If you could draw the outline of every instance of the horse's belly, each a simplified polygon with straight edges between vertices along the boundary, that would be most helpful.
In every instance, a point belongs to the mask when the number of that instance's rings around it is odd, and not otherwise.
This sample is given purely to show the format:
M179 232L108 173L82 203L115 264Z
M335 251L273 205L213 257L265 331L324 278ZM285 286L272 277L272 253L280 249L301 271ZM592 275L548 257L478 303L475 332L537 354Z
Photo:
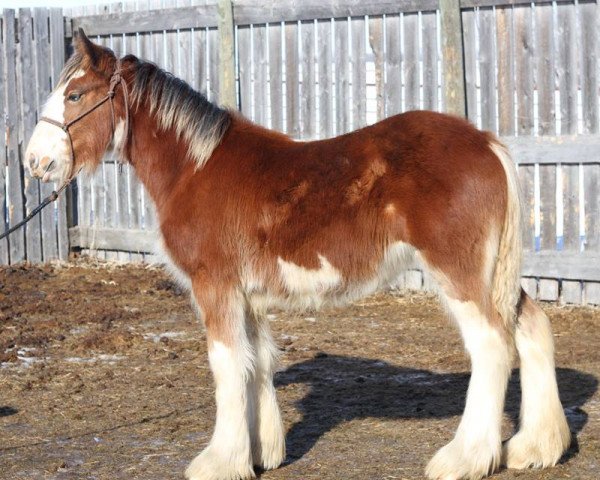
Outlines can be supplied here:
M324 255L319 255L320 269L309 269L278 258L278 277L274 285L256 290L249 295L250 303L255 310L263 311L269 308L278 308L296 311L314 310L327 305L342 305L366 296L392 284L401 272L418 265L415 250L411 245L401 242L397 242L389 247L385 252L378 266L362 278L349 278L343 265L333 266Z

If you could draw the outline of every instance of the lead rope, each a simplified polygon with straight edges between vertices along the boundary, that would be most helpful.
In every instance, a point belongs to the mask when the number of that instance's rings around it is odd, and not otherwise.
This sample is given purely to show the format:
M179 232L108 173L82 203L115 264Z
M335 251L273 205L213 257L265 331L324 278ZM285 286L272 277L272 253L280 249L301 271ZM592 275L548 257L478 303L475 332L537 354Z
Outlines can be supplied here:
M70 178L64 183L57 190L53 191L21 221L16 224L5 231L4 233L0 234L0 240L3 239L24 225L28 222L44 208L51 203L57 200L60 194L66 187L72 183L76 176L81 170L81 167L75 175Z
M111 114L111 122L113 137L115 132L115 113L113 100L115 95L115 89L119 83L123 91L125 110L125 138L120 150L124 150L129 136L129 115L128 92L127 85L121 74L121 64L120 59L116 59L115 70L112 75L108 92L106 96L84 112L66 124L47 117L41 117L39 121L44 121L56 126L65 132L69 142L72 170L75 165L75 155L72 138L69 129L72 125L86 116L108 101L110 102ZM15 225L7 229L4 233L0 234L0 240L5 238L28 222L44 208L51 203L57 200L60 193L68 187L80 172L83 167L80 167L74 175L70 175L68 179L56 190L52 192L22 220Z

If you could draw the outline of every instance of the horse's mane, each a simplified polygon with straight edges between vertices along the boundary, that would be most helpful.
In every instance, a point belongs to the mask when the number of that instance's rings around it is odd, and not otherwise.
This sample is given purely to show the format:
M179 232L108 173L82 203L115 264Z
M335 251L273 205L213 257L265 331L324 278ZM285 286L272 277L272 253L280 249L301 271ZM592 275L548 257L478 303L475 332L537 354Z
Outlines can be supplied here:
M133 109L138 108L145 103L150 108L150 113L155 115L162 129L174 128L178 137L182 137L188 142L190 155L200 167L206 162L220 142L231 122L230 113L212 103L202 94L196 91L184 81L163 70L153 63L140 60L133 56L128 56L123 59L124 63L133 61L135 68L133 82L130 93Z
M131 64L134 70L133 82L129 85L131 108L136 109L145 104L149 107L150 114L155 116L161 129L174 128L177 136L184 139L188 144L190 154L199 167L203 166L220 142L231 122L230 113L212 103L202 94L196 91L184 81L163 70L151 62L143 61L132 55L127 55L122 63ZM59 85L68 81L73 74L83 67L84 57L76 51L68 60L61 74Z

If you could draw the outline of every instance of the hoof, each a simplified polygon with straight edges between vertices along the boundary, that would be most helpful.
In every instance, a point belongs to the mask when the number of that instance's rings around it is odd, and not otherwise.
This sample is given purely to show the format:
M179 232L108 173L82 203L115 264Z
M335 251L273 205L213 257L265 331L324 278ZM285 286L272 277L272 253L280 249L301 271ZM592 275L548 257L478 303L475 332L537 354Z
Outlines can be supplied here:
M263 441L260 448L255 452L253 454L253 462L255 466L259 466L264 470L272 470L277 468L282 464L285 459L286 452L285 451L285 443L283 439L279 439L278 441L268 442Z
M520 431L514 436L504 445L502 455L502 463L508 468L514 469L543 468L550 467L556 465L564 453L569 447L571 439L571 435L565 420L565 424L558 427L551 432L543 431L535 433L524 431Z
M494 472L500 464L500 443L494 448L490 447L486 448L485 442L468 447L459 439L455 438L454 440L439 450L431 460L426 469L426 474L429 479L434 480L477 480L487 476Z
M249 458L237 458L229 452L223 452L223 454L218 454L209 446L192 461L185 472L185 476L187 480L247 480L256 478Z

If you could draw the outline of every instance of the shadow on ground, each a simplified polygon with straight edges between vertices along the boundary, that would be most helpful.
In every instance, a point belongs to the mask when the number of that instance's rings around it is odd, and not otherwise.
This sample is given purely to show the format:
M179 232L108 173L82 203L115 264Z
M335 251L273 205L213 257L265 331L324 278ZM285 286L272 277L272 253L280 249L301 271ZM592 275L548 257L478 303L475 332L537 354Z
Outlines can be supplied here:
M445 418L462 414L470 373L435 373L430 371L393 366L385 362L369 359L318 354L315 358L293 365L276 376L276 386L298 383L310 384L310 392L296 405L304 417L288 431L286 440L288 455L286 463L292 463L308 452L321 436L342 422L363 418ZM587 422L587 415L581 408L598 389L598 379L591 374L571 369L557 369L559 389L572 432L576 435ZM510 380L507 397L506 411L516 426L520 403L519 372L515 370ZM577 443L575 438L574 445L565 456L569 458L577 454Z
M12 407L8 406L0 406L0 417L5 417L13 415L19 412L18 411L18 410Z

